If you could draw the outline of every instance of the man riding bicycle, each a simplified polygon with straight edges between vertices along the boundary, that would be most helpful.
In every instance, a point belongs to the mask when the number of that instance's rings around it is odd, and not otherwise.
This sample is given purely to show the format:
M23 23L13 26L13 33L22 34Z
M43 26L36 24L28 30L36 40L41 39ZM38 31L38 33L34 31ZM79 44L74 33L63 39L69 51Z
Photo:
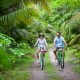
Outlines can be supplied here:
M55 61L56 59L56 53L59 48L60 48L64 49L64 45L68 45L67 44L64 38L62 37L60 32L58 32L57 31L56 36L54 39L54 48L53 52L55 56Z

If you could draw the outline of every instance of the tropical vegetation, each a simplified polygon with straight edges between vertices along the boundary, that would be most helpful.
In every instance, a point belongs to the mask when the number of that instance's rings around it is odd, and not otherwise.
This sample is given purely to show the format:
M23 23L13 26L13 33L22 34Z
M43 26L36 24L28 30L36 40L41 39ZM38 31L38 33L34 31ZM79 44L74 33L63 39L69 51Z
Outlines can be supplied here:
M15 63L21 62L23 58L27 57L26 56L31 54L32 55L31 49L34 45L35 41L38 36L39 33L44 33L48 41L48 43L52 43L56 32L59 31L60 31L65 38L68 44L68 49L72 49L73 50L71 54L72 54L74 58L72 61L74 63L80 66L80 0L0 0L0 71L2 71L2 72L6 70L14 68L17 64Z

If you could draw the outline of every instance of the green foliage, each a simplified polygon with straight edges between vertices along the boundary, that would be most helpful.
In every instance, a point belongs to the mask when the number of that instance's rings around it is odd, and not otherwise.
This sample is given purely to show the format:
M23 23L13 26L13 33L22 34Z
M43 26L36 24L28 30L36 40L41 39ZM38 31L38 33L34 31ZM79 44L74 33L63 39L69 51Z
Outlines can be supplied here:
M1 76L0 76L0 80L6 80Z
M30 50L31 48L28 43L26 43L22 42L17 45L15 45L15 43L14 39L8 36L1 33L0 34L0 47L1 45L0 50L0 70L2 70L6 69L6 70L12 67L12 65L13 65L17 62L22 61L20 60L24 57L22 56L26 56L29 52L30 54Z
M28 43L19 43L17 46L17 48L24 49L31 49Z
M15 40L14 39L4 34L0 33L0 44L2 44L4 46L9 46L11 44L11 40Z
M0 22L5 23L5 24L8 24L8 25L14 22L16 24L16 21L15 20L18 20L24 22L25 21L25 24L29 24L27 23L27 19L28 21L31 20L32 21L32 18L31 18L33 16L33 17L39 17L38 13L36 12L36 9L33 9L33 8L27 8L27 7L22 8L12 13L9 13L9 14L0 17ZM28 14L29 14L29 15ZM28 16L27 16L28 15Z
M19 0L1 0L0 3L0 8L5 9L5 8L9 8L11 6L16 4Z
M1 10L0 17L0 32L3 32L1 33L0 34L0 46L2 46L1 49L4 54L2 55L2 52L0 56L2 58L1 61L1 65L3 68L4 70L4 66L10 63L13 64L14 64L20 60L22 60L23 56L26 56L29 52L30 54L31 47L34 45L36 37L38 37L39 32L40 33L44 33L48 42L52 42L55 34L58 31L62 32L62 34L72 47L73 44L77 44L76 45L80 43L80 0L47 0L27 0L29 1L23 0L1 0L0 3L0 12ZM77 56L76 57L76 64L79 61L80 57L79 52L75 52L77 53L73 55ZM47 12L52 12L50 13L45 13L44 10L38 5L41 5ZM5 56L5 60L3 60L2 56ZM49 1L51 1L51 2L49 6ZM1 34L4 33L8 35ZM11 38L12 36L14 38ZM7 65L6 68L8 68ZM78 51L77 48L76 50ZM37 5L35 5L36 3ZM50 5L50 9L49 8ZM51 11L49 10L51 9ZM9 37L10 35L11 37Z
M16 49L10 48L9 50L14 54L18 56L20 58L22 58L20 57L24 55L22 51L18 49Z
M69 45L73 45L79 42L80 38L80 34L77 35L77 36L72 39L69 43Z
M69 11L70 10L78 9L80 6L80 1L78 0L52 0L51 7L54 8L61 8L59 7L64 6L64 8L67 7ZM53 7L53 5L54 5L54 6Z
M74 71L80 73L80 64L76 65L74 67Z
M75 64L79 66L77 67L76 66L76 71L79 71L80 73L80 68L79 70L80 66L79 68L80 64L80 45L79 47L80 41L80 7L79 9L80 5L80 1L78 0L52 0L51 5L50 3L51 13L49 14L44 14L44 20L45 20L54 28L51 28L55 31L60 31L66 40L69 45L70 49L70 50L67 51L69 52L65 52L70 54L66 56L70 57L68 56L70 56L71 61L72 59L73 64ZM53 35L55 35L55 32L54 34L52 30ZM68 58L67 62L69 60ZM50 36L49 38L51 39Z
M77 53L76 54L76 58L79 60L76 62L80 64L80 60L79 62L80 58L80 52L79 52Z
M72 36L76 37L73 35L78 35L80 32L80 26L79 28L80 20L80 14L78 13L74 13L73 16L62 24L61 29L63 30L63 34L68 36L66 36L66 39L70 40L74 37ZM64 28L63 29L63 27L64 27Z
M6 52L7 51L3 49L5 48L0 47L0 70L7 69L11 68L11 62L9 60L8 53Z
M1 38L0 36L0 43L5 51L7 52L8 56L4 54L9 60L9 61L12 65L12 66L16 64L16 62L18 62L22 60L23 57L24 59L25 55L26 57L28 53L32 53L30 51L31 47L29 46L33 46L35 41L35 34L33 34L34 32L32 27L30 28L26 27L29 25L31 26L31 24L35 23L35 18L38 22L38 17L39 19L41 15L38 13L38 9L36 8L35 7L34 3L30 3L32 4L32 7L26 6L26 1L22 0L19 2L19 0L15 1L17 0L13 1L13 0L9 2L9 0L6 1L4 0L0 2L1 6L0 4L0 9L2 12L0 14L0 30L1 32L13 37L14 38L8 38L10 37L3 35L5 34L0 34ZM40 0L38 1L42 3L41 4L47 11L49 8L46 3L46 2L41 0L41 1ZM4 61L4 64L2 62L2 65L7 64ZM24 25L20 25L21 23ZM40 33L42 29L43 28L41 28ZM6 57L5 60L7 60ZM1 68L4 69L4 68L5 67ZM20 28L19 25L21 26ZM35 30L37 31L36 28ZM17 42L14 41L16 40ZM35 2L34 0L33 2ZM19 3L17 3L18 1Z
M52 13L48 15L43 16L45 17L45 21L46 19L54 28L53 27L54 30L62 32L62 35L67 35L63 37L65 37L67 41L70 41L71 40L73 35L78 34L79 34L80 30L79 32L80 28L79 30L80 26L79 28L80 18L79 14L80 10L79 8L80 4L79 6L80 2L80 1L76 0L71 1L73 0L60 0L62 1L58 0L53 0L55 1L52 1L50 6L52 11Z
M32 48L35 42L35 38L36 38L35 34L31 33L30 32L26 39L28 43Z
M18 44L16 48L9 48L10 52L14 54L16 56L20 58L26 54L30 53L29 49L30 50L31 49L29 45L26 43L21 43L19 44Z

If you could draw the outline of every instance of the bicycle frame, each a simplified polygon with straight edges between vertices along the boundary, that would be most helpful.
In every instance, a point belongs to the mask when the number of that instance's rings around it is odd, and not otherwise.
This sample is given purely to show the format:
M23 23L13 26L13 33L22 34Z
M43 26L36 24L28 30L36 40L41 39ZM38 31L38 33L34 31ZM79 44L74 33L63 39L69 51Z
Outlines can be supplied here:
M39 55L39 61L41 65L41 68L43 71L44 67L44 59L46 51L42 50L41 51Z
M43 60L45 56L45 53L41 52L40 53L39 57L40 56L39 60L40 58L40 64L42 62L42 58Z
M60 48L59 50L58 48L57 55L57 59L61 61L62 57L62 53L63 51L61 50L64 50Z
M64 67L64 58L63 49L61 48L59 48L57 52L58 65L61 65L62 70Z

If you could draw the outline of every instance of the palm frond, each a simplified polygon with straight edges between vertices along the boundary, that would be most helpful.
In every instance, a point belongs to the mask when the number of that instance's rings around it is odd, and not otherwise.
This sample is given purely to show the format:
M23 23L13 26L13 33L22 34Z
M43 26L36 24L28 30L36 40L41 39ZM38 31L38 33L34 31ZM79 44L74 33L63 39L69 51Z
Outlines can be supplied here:
M50 12L50 9L48 5L49 4L51 0L31 0L26 2L26 0L24 0L24 3L30 4L34 6L34 4L37 4L44 8L47 12Z
M10 6L16 5L21 1L19 0L0 0L0 7L3 9L11 7Z
M24 7L24 8L18 10L14 12L8 14L1 17L0 18L0 22L6 22L7 25L7 21L9 23L13 23L17 18L17 20L21 18L20 17L26 20L27 19L28 20L29 19L30 21L31 17L39 17L39 15L35 9L29 8Z
M50 9L47 3L43 1L41 4L42 7L48 12L50 12Z

